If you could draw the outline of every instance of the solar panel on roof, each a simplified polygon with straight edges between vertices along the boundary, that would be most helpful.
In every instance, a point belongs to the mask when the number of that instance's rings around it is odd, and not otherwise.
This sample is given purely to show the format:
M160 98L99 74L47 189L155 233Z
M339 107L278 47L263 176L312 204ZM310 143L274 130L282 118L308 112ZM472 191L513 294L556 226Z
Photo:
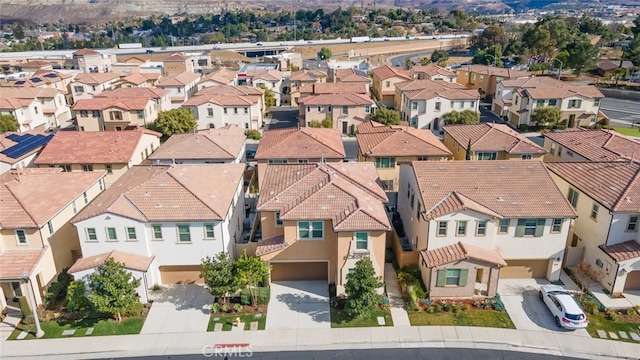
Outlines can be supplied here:
M37 135L26 134L20 137L18 144L2 151L1 153L7 156L15 159L20 157L45 144L50 141L53 135L47 135L47 136L39 134Z
M9 139L11 139L9 140L15 141L21 137L19 134L11 134L5 137Z
M37 77L35 77L31 79L32 82L37 83L42 81L43 80Z
M49 73L42 76L45 76L43 77L52 78L57 78L57 75L53 73Z
M19 80L21 81L17 81L16 80L15 85L21 85L25 84L25 81Z

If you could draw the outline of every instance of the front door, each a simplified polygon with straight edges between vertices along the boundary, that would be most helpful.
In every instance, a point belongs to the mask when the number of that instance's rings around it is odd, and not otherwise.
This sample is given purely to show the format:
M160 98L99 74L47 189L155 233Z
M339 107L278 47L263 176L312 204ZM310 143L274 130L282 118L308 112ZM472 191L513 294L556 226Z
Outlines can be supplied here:
M482 283L483 276L484 270L483 268L478 268L476 271L476 283Z
M576 116L573 114L569 116L568 127L569 128L573 128L575 125L575 120Z
M21 283L19 282L13 282L11 283L14 294L14 297L23 296L21 288Z
M348 134L348 123L346 122L342 122L342 133L344 134Z

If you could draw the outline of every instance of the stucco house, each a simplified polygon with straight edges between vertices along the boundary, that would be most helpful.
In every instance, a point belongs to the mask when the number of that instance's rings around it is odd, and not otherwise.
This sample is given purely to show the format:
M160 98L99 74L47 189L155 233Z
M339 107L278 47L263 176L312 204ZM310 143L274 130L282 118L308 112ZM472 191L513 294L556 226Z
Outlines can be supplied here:
M319 95L338 94L353 93L365 95L369 94L368 86L363 83L332 83L328 83L300 84L300 97L305 97L311 95Z
M402 220L405 234L414 251L420 251L419 264L423 280L432 298L450 297L495 296L499 279L512 278L545 278L551 281L557 280L561 272L566 241L575 212L541 161L498 161L456 161L440 162L418 161L401 164L397 209ZM515 182L519 186L504 186ZM432 261L443 257L443 261Z
M377 67L372 70L373 79L371 88L375 99L387 107L394 108L395 86L398 83L407 81L413 79L410 72L402 68L385 65Z
M6 300L20 295L28 296L26 285L22 279L22 270L27 271L35 298L36 304L41 304L46 288L64 268L72 265L75 260L81 256L79 239L69 220L104 190L104 173L71 173L63 172L59 169L39 169L29 168L13 170L0 175L0 310L6 308Z
M457 74L444 68L437 65L437 64L432 63L427 65L423 66L418 65L411 68L410 72L413 78L417 80L425 80L423 79L438 81L443 81L451 83L455 83L457 80Z
M508 125L491 123L479 123L477 124L463 124L447 125L443 127L443 143L453 154L454 160L465 160L469 143L471 144L471 160L542 160L547 151L524 136L510 128Z
M105 73L110 71L111 64L116 62L116 54L101 54L100 52L90 49L84 48L76 51L72 54L74 67L85 73Z
M196 93L197 89L197 84L201 78L201 74L190 72L184 72L165 76L160 78L156 85L158 88L170 91L169 95L171 102L171 108L175 109L181 107L183 103Z
M32 131L27 133L14 133L8 132L0 135L0 175L12 169L17 169L31 167L36 157L43 148L52 138L54 134L47 134L36 131Z
M107 188L111 185L129 169L133 166L140 164L159 147L161 134L147 129L138 129L125 131L84 132L70 131L58 131L36 159L34 164L41 168L60 168L67 172L89 172L106 173L104 183Z
M370 90L372 79L368 76L366 71L354 68L347 68L345 69L337 68L333 70L332 75L332 80L334 83L353 84L361 84L366 86L367 92ZM331 68L330 71L331 74Z
M508 80L528 77L532 74L526 71L515 70L485 65L481 65L475 64L461 67L456 69L457 77L457 83L461 84L471 89L477 90L482 98L488 97L493 98L499 83L504 80Z
M69 85L73 99L74 104L75 103L83 99L90 99L103 91L112 89L112 88L120 79L120 75L113 73L80 73L75 76L73 80Z
M116 251L153 259L146 270L145 286L149 287L155 284L202 283L200 276L202 258L224 252L234 255L234 243L241 234L244 215L243 178L244 164L195 164L191 165L154 166L134 166L99 197L72 220L79 236L84 258Z
M298 105L297 99L303 96L301 89L306 88L313 87L313 84L326 83L327 74L319 70L307 69L297 71L292 71L290 76L285 83L285 90L283 91L285 95L285 101L289 103L292 107ZM312 89L306 96L314 92Z
M246 78L247 84L260 89L269 90L272 92L275 99L275 106L280 106L283 94L285 76L280 70L248 70L246 73Z
M323 162L343 162L345 157L345 151L343 142L339 132L335 129L317 128L294 128L272 129L264 131L255 155L255 159L258 164L258 173L259 187L263 183L265 171L269 164L287 164L296 163L301 164Z
M624 161L631 160L640 161L640 140L622 135L614 131L601 129L589 130L581 128L575 128L562 131L548 132L544 134L544 148L548 151L544 159L546 162L557 161L569 162L574 161L604 161L619 160Z
M247 130L257 130L261 128L263 124L264 98L264 90L247 86L220 85L204 88L197 93L181 106L190 110L197 121L197 129L220 128L229 125L234 125Z
M336 285L338 294L343 293L347 275L360 258L369 257L378 276L384 277L384 259L386 234L391 228L384 204L388 199L378 180L375 168L369 163L343 163L283 164L267 166L257 208L260 213L262 238L257 244L256 255L269 263L271 281L302 280L323 280Z
M235 85L236 81L237 73L234 71L226 69L219 69L206 75L198 82L197 86L198 92L204 88L213 86L226 85Z
M30 100L39 101L41 105L43 114L46 119L46 124L43 128L57 128L67 121L71 120L71 110L68 105L67 100L63 92L57 89L45 88L20 88L18 89L13 89L5 95L3 94L6 98Z
M431 131L404 126L386 125L371 121L360 124L357 128L356 137L358 144L358 162L370 162L374 164L380 178L383 188L387 191L397 191L399 184L399 167L398 163L414 161L437 161L450 159L452 154Z
M558 186L565 195L578 214L570 233L567 249L566 266L574 265L582 260L601 272L602 276L600 283L610 293L618 295L626 291L640 290L640 164L629 161L594 161L590 162L554 162L546 164Z
M158 118L158 104L150 97L94 97L94 98L80 100L74 104L73 109L75 115L77 131L118 131L147 126L153 123Z
M229 125L221 128L200 130L195 132L180 134L174 134L155 151L148 159L155 165L188 164L231 163L239 163L243 161L245 156L245 149L246 137L243 130L234 125Z
M94 96L97 98L150 98L158 105L154 105L154 112L166 111L172 109L170 91L153 87L132 87L130 88L124 87L111 90L105 91Z
M43 110L43 105L38 99L27 99L11 98L2 96L4 97L0 97L0 115L10 115L14 117L18 123L18 132L24 132L35 129L45 129L47 125L47 118Z
M342 135L346 135L355 133L355 127L361 123L367 120L374 110L375 104L372 99L368 95L352 93L344 93L340 94L314 95L298 98L299 110L298 118L300 127L310 127L312 121L321 122L328 118L332 120L334 129L338 129Z

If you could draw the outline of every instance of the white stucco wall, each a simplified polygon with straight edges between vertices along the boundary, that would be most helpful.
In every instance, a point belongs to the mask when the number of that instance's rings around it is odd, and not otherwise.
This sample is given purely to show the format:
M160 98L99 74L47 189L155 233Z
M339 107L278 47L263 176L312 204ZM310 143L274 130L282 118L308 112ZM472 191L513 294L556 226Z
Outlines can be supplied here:
M134 279L140 279L140 284L136 289L139 299L141 303L149 303L148 294L148 289L155 283L148 280L150 280L145 272L135 270L127 269L127 271L131 273ZM87 294L89 293L88 284L89 280L89 276L94 273L96 268L93 268L71 273L75 280L79 280L84 281L87 286Z

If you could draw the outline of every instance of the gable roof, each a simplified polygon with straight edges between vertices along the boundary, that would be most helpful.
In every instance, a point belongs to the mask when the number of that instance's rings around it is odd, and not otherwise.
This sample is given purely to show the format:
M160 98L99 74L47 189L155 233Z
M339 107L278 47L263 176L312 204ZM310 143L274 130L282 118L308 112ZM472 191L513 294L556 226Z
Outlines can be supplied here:
M294 71L291 72L290 80L293 81L312 82L316 82L320 78L326 78L327 74L321 71L312 69L302 69L304 70Z
M135 270L143 272L146 272L153 260L154 256L149 257L115 250L112 251L92 256L84 257L79 259L69 268L68 272L72 274L104 265L108 258L112 258L115 262L123 264L126 269Z
M367 94L343 93L341 94L333 94L311 95L299 98L298 103L302 105L323 105L344 106L373 105L373 101Z
M53 135L44 133L37 129L19 133L11 132L0 134L0 162L7 164L13 165L30 156L38 152L49 142ZM6 150L10 150L6 153L16 156L22 154L16 157L11 157L1 153ZM34 144L33 141L38 141L38 146L34 147L28 144ZM31 150L24 152L25 148L30 148Z
M34 164L128 164L134 155L137 146L144 136L154 136L159 138L161 134L145 129L122 131L58 131L37 158Z
M15 249L7 250L0 254L0 279L5 280L17 280L22 278L22 273L25 269L29 274L33 274L33 271L37 269L37 266L42 258L47 253L49 246L44 246L46 247L35 249Z
M235 160L245 144L246 138L243 130L234 125L229 125L223 128L201 130L194 133L174 134L152 154L148 157L151 160L195 159Z
M527 77L531 75L528 71L512 70L513 69L494 67L495 66L482 65L476 64L478 65L471 65L463 66L456 70L471 72L485 75L494 76L513 79L514 78Z
M335 69L334 76L336 82L354 82L367 83L371 83L372 79L367 76L362 75L361 76L359 72L352 68L345 69Z
M12 89L9 94L3 94L3 96L7 98L22 99L50 98L52 98L60 94L63 94L63 92L57 89L51 88L43 88L25 87L20 88Z
M411 73L423 73L429 76L434 76L439 75L447 77L457 77L456 73L441 67L434 63L423 66L420 65L411 67Z
M154 99L155 100L159 99L169 94L170 92L169 90L154 88L156 87L134 87L130 88L120 88L101 92L98 94L94 95L94 98L145 98L145 97Z
M278 70L268 69L270 70L246 70L246 76L253 79L253 81L259 80L270 81L268 82L275 81L281 81L284 77L283 73Z
M530 77L501 81L503 86L516 88L519 93L534 99L550 99L559 98L563 99L575 96L581 96L587 98L603 98L604 96L597 87L590 85L576 85L555 79L556 78L545 76L534 76Z
M83 48L72 53L72 55L76 56L93 55L100 55L100 53L94 50L86 48Z
M173 53L168 57L162 60L165 61L174 61L183 62L190 59L190 57L177 53Z
M255 159L260 160L273 159L318 158L339 159L345 157L345 151L341 136L337 129L316 128L305 127L299 128L272 129L264 131L255 155Z
M75 76L73 81L89 85L99 85L110 81L119 79L120 75L113 73L80 73Z
M395 84L396 88L401 91L411 92L412 91L429 90L427 89L438 90L468 90L465 86L461 84L427 79L422 79L420 80L416 80L403 82Z
M510 154L543 154L547 151L505 124L483 123L477 124L469 124L449 125L443 126L444 132L453 138L465 150L471 139L471 149L474 151L504 151Z
M424 250L420 251L421 257L428 268L431 268L461 260L475 260L497 265L497 266L502 267L508 265L497 251L459 242L454 244L431 250Z
M634 67L633 62L626 60L622 62L622 65L619 60L614 61L608 60L600 60L597 64L597 68L598 68L605 71L609 71L614 70L620 67L624 69L631 69Z
M226 95L249 95L260 96L260 97L264 94L264 90L257 88L245 85L220 85L218 86L213 86L204 88L199 91L195 94L196 96L201 95L219 95L217 94Z
M185 86L195 81L200 79L201 75L196 73L190 72L183 72L178 74L162 77L161 77L156 85L157 87L161 87L168 86L168 87L175 86Z
M408 71L399 67L393 67L385 64L376 68L372 70L373 75L381 80L385 80L390 78L397 77L409 80L413 79Z
M198 93L182 104L182 106L197 106L202 105L208 103L215 104L221 106L231 106L235 105L242 106L250 106L259 103L258 97L249 95L248 96L242 95L218 94L214 94Z
M127 76L121 78L122 81L137 85L143 84L144 83L150 80L149 78L140 73L134 73Z
M289 164L268 165L265 171L261 192L257 207L258 211L279 211L281 220L330 220L334 231L375 230L390 230L391 226L383 204L388 200L386 194L381 187L376 170L372 163L341 163Z
M598 247L601 249L617 262L639 258L640 258L640 244L634 240L630 240L625 242L607 246L601 245Z
M235 81L237 73L233 71L226 69L219 69L204 76L198 83L203 83L209 81L213 81L222 84L228 84L231 82Z
M33 102L36 100L32 99L28 99L20 98L22 99L4 97L0 97L0 109L8 109L12 110L24 108L29 106Z
M609 161L597 162L553 162L545 164L549 170L565 180L573 186L598 202L604 207L612 211L627 212L640 212L640 163L632 163L628 161Z
M609 131L601 129L591 130L586 130L578 128L575 130L569 130L544 133L544 136L577 154L589 160L594 161L623 160L634 158L640 161L640 141L620 134L614 131Z
M495 160L493 161L449 161L443 162L415 161L406 166L411 166L418 185L418 190L425 209L424 216L429 219L464 209L469 209L500 218L574 218L576 213L558 188L541 161ZM507 184L519 184L511 187Z
M90 99L83 99L77 100L73 106L73 110L78 111L85 110L89 111L96 110L102 110L114 107L125 110L144 110L151 101L154 101L149 97L132 97L128 98L122 97L94 97Z
M393 125L385 125L372 121L367 121L357 126L356 138L360 152L365 156L450 156L451 152L442 143L431 131L409 127Z
M307 93L316 95L327 94L355 93L362 94L369 94L367 87L365 83L316 83L312 84L305 84L300 87L300 93Z
M103 177L105 173L99 172L62 172L62 169L54 168L28 168L17 170L12 170L0 176L0 228L41 228L52 218Z
M114 214L143 222L188 221L220 221L224 219L236 193L238 185L242 180L245 164L205 164L203 165L191 165L151 166L138 165L131 168L114 183L79 213L71 222L75 223L104 214Z

